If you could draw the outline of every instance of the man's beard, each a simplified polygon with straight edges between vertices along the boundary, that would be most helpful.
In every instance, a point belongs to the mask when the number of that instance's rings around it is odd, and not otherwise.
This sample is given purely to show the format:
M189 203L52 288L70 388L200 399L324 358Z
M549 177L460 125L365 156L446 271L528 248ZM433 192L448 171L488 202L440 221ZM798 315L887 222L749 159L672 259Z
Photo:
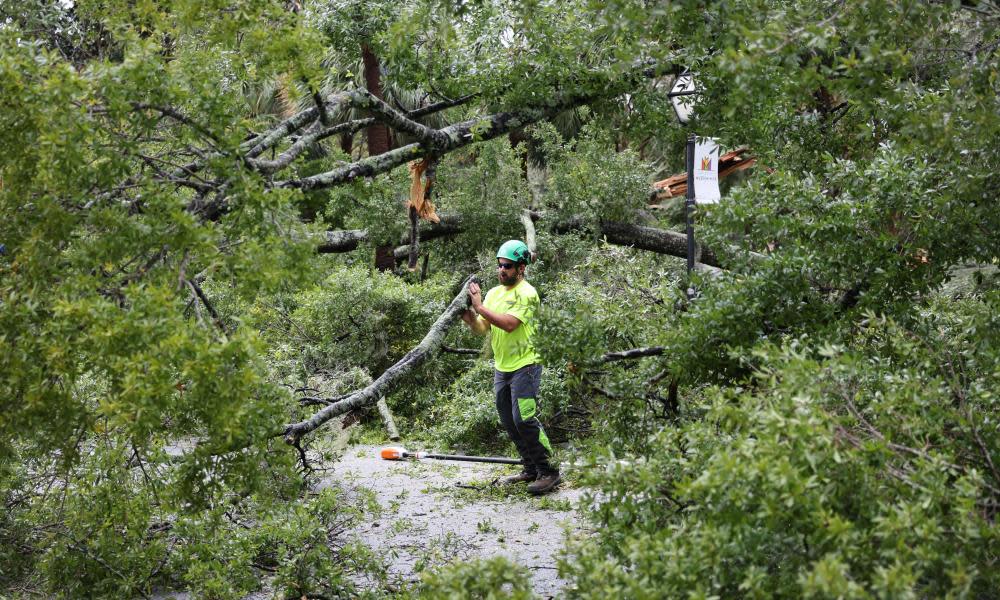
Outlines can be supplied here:
M500 273L499 276L499 280L502 285L511 285L517 282L518 278L518 274L516 270L508 270Z

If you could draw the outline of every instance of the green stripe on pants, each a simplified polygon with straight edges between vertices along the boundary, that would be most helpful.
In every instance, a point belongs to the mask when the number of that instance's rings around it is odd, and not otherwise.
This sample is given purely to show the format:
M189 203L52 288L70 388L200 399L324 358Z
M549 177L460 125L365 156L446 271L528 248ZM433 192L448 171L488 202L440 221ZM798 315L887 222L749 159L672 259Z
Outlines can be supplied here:
M536 402L534 398L518 398L517 400L519 412L522 420L526 421L534 417L536 413Z

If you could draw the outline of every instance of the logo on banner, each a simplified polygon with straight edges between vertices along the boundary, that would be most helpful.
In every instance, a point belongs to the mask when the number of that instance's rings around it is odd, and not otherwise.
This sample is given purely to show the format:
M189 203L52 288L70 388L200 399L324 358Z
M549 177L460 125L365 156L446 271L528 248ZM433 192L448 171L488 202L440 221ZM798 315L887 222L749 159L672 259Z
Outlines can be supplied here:
M720 154L719 142L712 138L700 138L695 145L695 157L700 157L700 168L694 171L694 194L697 204L713 204L719 201L721 197L718 182L718 161Z

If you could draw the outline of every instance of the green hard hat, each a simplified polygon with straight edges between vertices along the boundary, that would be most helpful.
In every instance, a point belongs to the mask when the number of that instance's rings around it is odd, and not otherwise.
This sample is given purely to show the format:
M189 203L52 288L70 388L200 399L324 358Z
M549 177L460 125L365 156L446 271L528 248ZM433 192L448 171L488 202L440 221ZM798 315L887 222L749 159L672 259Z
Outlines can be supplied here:
M523 242L519 240L509 240L501 245L497 253L497 258L504 258L512 261L518 263L530 264L531 260L531 254L527 245Z

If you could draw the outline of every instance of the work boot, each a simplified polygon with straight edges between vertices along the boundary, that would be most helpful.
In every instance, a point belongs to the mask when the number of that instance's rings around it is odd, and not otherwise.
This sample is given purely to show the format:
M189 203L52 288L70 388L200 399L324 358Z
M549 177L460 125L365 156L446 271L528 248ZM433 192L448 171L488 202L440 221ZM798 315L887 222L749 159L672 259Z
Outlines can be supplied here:
M523 471L517 475L505 478L504 483L509 485L521 483L527 483L535 481L537 477L537 473Z
M534 495L541 495L549 492L556 488L562 480L558 472L547 475L539 476L536 480L528 485L527 490L530 493Z

